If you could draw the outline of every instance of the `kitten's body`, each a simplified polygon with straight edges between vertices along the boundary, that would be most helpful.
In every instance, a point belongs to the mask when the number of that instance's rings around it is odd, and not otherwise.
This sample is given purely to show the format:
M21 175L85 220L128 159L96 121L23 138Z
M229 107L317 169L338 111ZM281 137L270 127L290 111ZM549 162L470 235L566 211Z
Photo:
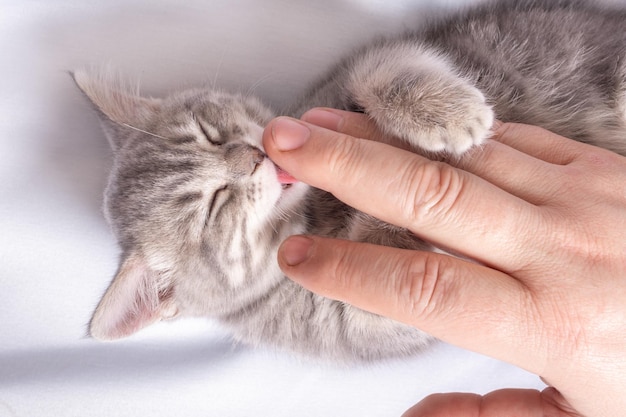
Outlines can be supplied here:
M205 90L190 90L163 100L145 99L78 72L74 79L100 111L117 157L107 192L107 213L123 251L120 271L95 312L90 329L95 337L109 339L127 335L152 322L175 314L214 317L229 325L238 339L248 342L270 344L309 355L345 360L372 359L416 353L432 339L420 331L310 293L284 277L275 262L277 246L288 235L305 232L407 248L426 249L430 246L405 230L390 226L343 205L331 196L300 183L285 185L280 173L259 149L261 128L274 116L256 100ZM368 45L342 61L288 112L297 117L310 107L324 106L363 111L372 117L381 129L402 138L416 149L460 154L486 138L495 114L501 120L537 124L563 135L626 154L626 12L607 11L580 3L539 1L477 7L418 32Z

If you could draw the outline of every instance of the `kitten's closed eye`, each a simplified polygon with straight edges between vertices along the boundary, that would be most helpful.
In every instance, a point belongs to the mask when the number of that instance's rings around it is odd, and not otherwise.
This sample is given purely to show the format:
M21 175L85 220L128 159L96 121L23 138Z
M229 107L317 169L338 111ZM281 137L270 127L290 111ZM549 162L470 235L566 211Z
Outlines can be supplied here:
M195 115L192 115L195 122L204 138L210 143L215 146L220 146L224 144L224 141L220 139L220 135L216 128L203 124Z
M208 224L211 220L216 218L219 212L223 206L230 198L230 190L228 189L228 185L224 185L216 190L213 194L209 206L206 222Z

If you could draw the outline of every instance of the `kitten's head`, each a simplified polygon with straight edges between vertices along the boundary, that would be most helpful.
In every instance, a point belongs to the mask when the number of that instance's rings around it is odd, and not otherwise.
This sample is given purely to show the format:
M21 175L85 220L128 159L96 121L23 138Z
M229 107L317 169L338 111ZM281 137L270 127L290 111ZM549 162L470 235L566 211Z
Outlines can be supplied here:
M263 127L273 114L256 99L205 89L187 90L162 99L146 98L103 76L76 71L73 77L80 88L96 107L114 152L114 165L105 197L105 212L122 248L122 257L117 274L98 306L91 321L90 333L98 339L111 339L126 336L157 320L179 314L221 316L226 315L252 302L271 288L282 278L275 259L277 246L287 235L302 231L304 219L297 213L307 188L305 184L295 182L271 162L263 152L261 141Z

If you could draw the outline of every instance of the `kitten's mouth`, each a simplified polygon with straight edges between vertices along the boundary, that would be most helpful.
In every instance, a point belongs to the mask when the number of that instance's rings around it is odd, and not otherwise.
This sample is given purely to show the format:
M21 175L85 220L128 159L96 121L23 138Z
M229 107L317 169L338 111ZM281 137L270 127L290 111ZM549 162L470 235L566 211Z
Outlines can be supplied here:
M288 189L295 183L299 181L296 179L287 172L278 166L279 165L274 164L276 169L277 177L277 178L283 189Z

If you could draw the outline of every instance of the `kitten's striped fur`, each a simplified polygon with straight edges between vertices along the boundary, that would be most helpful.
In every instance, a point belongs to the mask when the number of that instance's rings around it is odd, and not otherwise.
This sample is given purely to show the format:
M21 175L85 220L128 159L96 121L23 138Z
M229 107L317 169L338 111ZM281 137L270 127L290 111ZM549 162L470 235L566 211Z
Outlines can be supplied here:
M253 98L202 89L181 92L164 99L148 99L97 76L78 71L74 79L100 112L116 157L106 195L106 213L123 250L119 272L100 303L91 322L91 335L105 340L125 336L154 321L178 314L215 317L230 326L238 339L254 344L265 343L305 354L340 360L369 360L416 353L433 339L422 332L310 293L283 277L275 261L277 246L287 235L308 232L407 248L428 249L428 245L407 231L388 225L341 204L331 196L300 183L286 187L278 181L275 167L262 152L261 130L274 114ZM385 131L404 139L416 149L460 154L487 138L493 119L536 124L569 137L626 154L626 11L605 9L582 1L530 1L482 5L435 23L419 31L396 38L377 41L358 50L337 64L288 113L298 116L313 105L364 111Z

